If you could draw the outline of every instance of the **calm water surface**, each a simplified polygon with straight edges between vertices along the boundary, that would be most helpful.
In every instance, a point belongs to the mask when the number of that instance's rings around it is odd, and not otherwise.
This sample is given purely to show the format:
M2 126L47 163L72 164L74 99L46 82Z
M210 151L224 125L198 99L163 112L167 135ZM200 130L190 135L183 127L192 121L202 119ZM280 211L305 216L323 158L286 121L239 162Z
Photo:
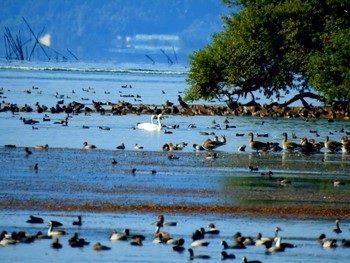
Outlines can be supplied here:
M252 202L271 203L265 196L243 196L250 188L256 194L260 188L285 198L284 202L301 202L302 194L315 192L312 202L326 204L349 205L350 199L339 199L349 193L349 156L342 154L330 154L326 149L320 154L310 156L270 153L266 156L258 156L248 148L246 153L237 153L238 146L248 143L248 133L267 133L269 137L258 140L281 142L282 132L295 133L298 139L305 136L323 142L326 135L337 141L345 134L338 131L342 128L350 132L349 122L345 121L309 120L233 117L227 120L237 128L223 129L225 116L166 116L163 125L179 124L180 128L171 130L172 134L131 130L139 122L150 122L150 115L101 116L96 114L71 116L68 127L54 124L56 120L65 119L65 114L50 115L51 122L42 122L43 114L31 113L13 114L6 112L0 114L0 153L1 181L0 194L1 200L18 199L25 201L50 199L62 202L112 202L124 204L147 202L163 204L205 204L232 205ZM153 244L154 222L158 215L154 213L139 213L49 212L40 210L0 210L0 228L9 232L23 230L30 234L47 231L49 220L57 220L62 222L69 235L60 238L63 249L56 252L49 247L51 240L38 240L31 244L20 244L0 248L3 262L19 261L24 262L65 262L70 261L83 262L110 261L125 262L188 262L188 252L176 253L169 246ZM186 86L184 68L162 68L157 72L145 71L131 65L124 65L116 72L109 70L86 70L86 68L101 68L101 65L68 66L69 70L33 70L24 64L25 69L2 67L0 71L0 85L4 91L1 100L22 105L26 103L32 106L38 101L49 106L54 106L58 99L56 95L64 95L65 103L75 100L91 104L92 100L111 101L125 100L134 103L161 104L168 100L177 103L177 96ZM220 261L221 239L233 244L232 235L237 231L255 237L259 231L266 236L272 236L274 227L279 226L284 230L279 234L288 242L295 243L297 247L278 254L265 255L263 247L250 247L243 251L228 251L236 255L236 263L243 256L265 262L347 262L350 254L349 248L323 249L316 240L320 233L337 238L339 245L342 238L350 239L348 218L342 218L341 225L343 232L337 235L332 232L334 219L310 220L300 220L220 214L174 214L166 214L166 219L179 222L177 226L164 228L173 236L185 238L185 248L190 247L192 232L213 222L221 229L220 236L208 237L210 245L204 248L194 248L195 253L208 254L211 258L208 262ZM203 131L226 136L227 144L217 149L220 159L208 162L204 158L205 153L196 153L192 147L193 143L201 144L205 139L214 137L199 135ZM146 236L143 247L131 247L128 242L111 242L108 238L113 230L120 231L127 227ZM166 158L168 153L162 151L162 145L169 142L176 143L185 142L189 144L180 152L173 153L181 158L177 162L171 162ZM259 172L273 170L277 176L287 177L293 181L292 187L281 188L276 185L276 181L266 181ZM72 248L68 246L68 238L75 232L92 243L83 248ZM33 154L26 159L23 146L32 147L46 144L51 148L47 151L37 151L32 148ZM43 217L46 222L42 225L31 225L25 222L31 214ZM92 250L92 244L100 242L111 247L111 251L97 252ZM87 152L80 150L84 141L95 144L97 151ZM37 119L41 122L34 127L23 124L20 117ZM71 223L79 213L83 216L83 227L73 227ZM335 177L346 183L344 187L335 189L330 182ZM119 95L141 95L142 103ZM132 147L137 143L143 145L145 152L136 151ZM116 146L123 142L126 146L126 152L117 151ZM41 169L36 173L28 168L37 162ZM260 167L258 173L249 172L248 165ZM16 144L16 149L3 149L4 144ZM110 165L111 158L117 158L118 166ZM100 130L99 126L110 126L110 131ZM138 169L134 177L129 173L132 168ZM149 173L152 169L158 170L154 177ZM196 128L188 128L188 124L195 124ZM309 131L317 130L319 137ZM132 85L126 89L121 85ZM214 121L218 126L213 130ZM36 67L49 67L41 64ZM126 192L130 187L132 194ZM83 125L90 126L83 130ZM242 137L236 133L244 133Z

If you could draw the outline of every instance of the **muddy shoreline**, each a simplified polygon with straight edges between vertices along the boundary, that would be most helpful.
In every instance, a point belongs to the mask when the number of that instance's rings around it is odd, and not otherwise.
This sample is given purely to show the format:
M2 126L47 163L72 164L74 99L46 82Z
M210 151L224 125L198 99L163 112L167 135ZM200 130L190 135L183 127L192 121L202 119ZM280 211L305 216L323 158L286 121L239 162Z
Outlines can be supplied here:
M16 104L7 103L0 108L0 112L26 112L49 113L53 114L57 113L78 114L82 113L87 114L93 113L118 115L135 114L139 115L144 114L159 114L176 115L193 116L197 115L218 116L242 116L265 117L300 118L306 118L310 119L317 118L322 118L330 120L338 119L342 119L346 120L350 119L350 110L341 104L330 106L315 106L309 105L308 107L260 104L256 103L249 105L240 105L233 108L227 106L200 104L188 104L186 108L168 101L164 104L160 105L140 104L133 104L125 101L111 102L110 101L104 102L99 101L88 104L74 101L66 105L46 106L40 104L19 106Z
M212 206L203 205L199 206L191 205L180 205L182 204L169 205L151 204L151 203L135 205L122 205L107 203L70 204L66 202L58 202L54 200L42 202L35 200L27 202L22 202L19 200L5 200L3 199L0 205L0 210L20 210L24 211L28 210L33 211L51 211L60 212L64 211L75 212L92 212L96 213L103 212L146 212L169 213L195 214L204 213L229 214L243 216L271 217L278 218L307 219L312 218L324 219L337 218L350 218L350 209L348 209L346 205L342 206L337 205L333 207L325 206L316 206L309 204L296 204L265 206L238 206L234 207L214 205Z

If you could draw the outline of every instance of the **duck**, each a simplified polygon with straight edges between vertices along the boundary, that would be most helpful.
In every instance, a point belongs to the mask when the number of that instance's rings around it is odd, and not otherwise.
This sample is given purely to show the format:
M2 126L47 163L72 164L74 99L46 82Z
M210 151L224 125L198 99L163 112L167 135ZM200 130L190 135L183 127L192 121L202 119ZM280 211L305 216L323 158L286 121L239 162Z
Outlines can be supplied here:
M29 219L26 221L27 223L38 224L44 223L44 220L42 218L38 217L37 217L30 215L30 219Z
M342 182L337 179L333 179L332 184L334 187L338 187L346 184Z
M265 151L269 148L269 144L267 143L262 142L258 141L254 141L254 136L252 132L251 132L247 135L250 136L249 145L251 149L256 151L258 153L260 150Z
M179 157L172 154L169 154L168 157L168 159L172 160L176 160L180 158Z
M123 149L121 150L125 149L125 146L123 142L121 145L120 143L120 145L115 148L117 149Z
M203 151L206 149L204 147L198 144L193 144L193 148L197 151Z
M59 240L60 239L56 238L52 241L54 242L50 245L52 247L50 248L57 249L61 249L62 248L62 244L59 243Z
M211 243L210 242L202 240L196 240L191 243L191 247L196 247L207 246Z
M74 233L74 235L70 238L68 242L71 247L82 247L86 245L88 245L91 243L84 240L86 239L79 238L78 233Z
M222 260L229 259L234 259L236 258L234 254L229 254L225 251L221 251L220 254L221 254L221 258Z
M332 153L338 152L338 151L342 150L343 144L339 142L334 141L330 141L329 138L329 136L326 136L325 139L324 144L326 149L327 149Z
M334 239L330 239L326 238L326 235L322 233L322 235L321 233L318 239L319 243L321 244L323 248L333 248L337 247L336 241L338 240Z
M134 149L139 150L145 148L143 146L136 144L135 143Z
M111 128L107 126L99 126L99 129L107 131L111 130Z
M201 228L197 230L192 234L192 240L196 241L197 240L203 239L205 235L205 231L204 228Z
M281 239L278 237L277 237L273 240L275 241L275 245L273 246L272 247L272 243L268 242L265 242L264 244L266 248L265 251L265 253L269 254L270 253L281 252L285 251L285 249L282 245L281 247Z
M204 234L219 234L220 232L220 230L219 229L215 227L214 223L210 223L208 226L209 230L204 232L206 233Z
M291 181L286 179L283 177L279 177L278 180L277 179L279 185L284 186L292 184L291 183Z
M282 146L283 149L289 152L294 152L295 150L299 150L301 149L301 145L294 142L288 141L287 140L287 133L285 132L281 135L283 135Z
M66 231L62 230L59 230L53 231L53 225L52 221L50 221L50 225L48 231L48 236L62 235L66 235L67 234Z
M115 231L110 235L109 239L112 241L123 240L123 241L128 240L128 237L124 234L120 233L116 231Z
M112 249L111 248L107 246L103 245L99 242L98 242L93 245L93 249L97 251L108 250Z
M89 143L85 141L83 144L83 149L92 149L96 148L96 146L92 144L87 144Z
M350 240L342 239L342 242L341 240L342 244L341 242L342 246L345 247L350 247Z
M340 220L341 219L337 219L335 222L336 224L336 228L331 231L338 234L343 232L342 231L339 226Z
M223 247L223 249L246 249L246 246L241 242L236 240L236 244L232 245L228 245L226 241L224 240L220 243Z
M211 160L219 158L218 157L217 153L212 153L214 154L207 154L205 157L206 160Z
M133 239L140 238L143 240L145 240L145 236L141 234L132 234L130 233L130 229L126 228L127 229L124 229L125 236L129 239Z
M273 239L278 236L278 232L283 230L279 227L275 227L274 232L274 238L269 237L262 237L262 234L260 233L258 233L256 242L255 243L256 246L263 245L267 242L270 242L272 245Z
M112 159L111 163L114 164L118 164L118 163L115 158L112 158Z
M188 251L190 254L190 260L197 259L209 259L210 257L209 255L197 254L199 255L194 255L193 249L189 248Z
M153 121L152 117L151 120L152 123L138 123L136 126L137 128L141 130L152 131L160 131L162 128L161 119L164 117L163 114L159 114L157 117L158 124L154 124Z
M252 260L248 261L248 259L246 257L242 257L242 263L261 263L261 261L256 260Z
M142 240L142 238L138 237L136 238L135 239L130 241L130 245L137 246L142 246L143 245Z
M29 147L25 147L25 152L27 156L32 154L32 151L29 150Z
M246 236L241 236L243 235L239 232L236 232L233 237L234 237L234 238L236 242L240 242L244 244L245 245L255 245L255 242L252 237Z
M153 223L160 227L167 226L176 226L177 224L178 223L173 221L172 223L171 221L165 222L164 220L164 216L165 215L162 214L158 215L158 217L159 221L155 221L157 222Z
M176 251L181 252L185 250L185 248L183 247L185 240L182 238L181 238L177 240L175 245L172 247L174 251Z
M72 225L81 226L82 224L82 218L79 214L78 219L77 221L73 221Z
M37 145L36 144L35 149L40 150L47 150L49 148L48 144L44 144L46 145Z
M13 239L12 235L8 235L7 230L6 232L5 230L1 232L0 237L0 246L4 246L16 244L18 243L18 240L14 239Z
M239 146L237 150L240 152L245 152L246 146L244 143L243 145Z

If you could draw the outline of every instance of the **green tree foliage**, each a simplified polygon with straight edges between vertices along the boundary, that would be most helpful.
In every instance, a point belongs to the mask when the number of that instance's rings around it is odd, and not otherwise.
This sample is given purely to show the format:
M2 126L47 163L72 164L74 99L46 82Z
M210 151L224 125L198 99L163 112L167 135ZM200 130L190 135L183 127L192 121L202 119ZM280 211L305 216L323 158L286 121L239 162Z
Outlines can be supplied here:
M227 96L230 100L251 94L254 100L253 92L257 91L262 93L268 98L280 98L294 89L298 94L297 98L303 101L303 97L310 97L325 101L340 100L350 100L350 88L349 84L350 74L350 19L350 0L261 0L224 0L223 2L229 7L238 6L242 7L237 14L232 12L229 16L223 18L224 31L213 35L213 43L194 53L189 57L190 65L189 75L187 81L191 87L186 91L185 99L189 100L208 99ZM320 94L315 94L309 91L314 90ZM288 104L296 99L283 103Z

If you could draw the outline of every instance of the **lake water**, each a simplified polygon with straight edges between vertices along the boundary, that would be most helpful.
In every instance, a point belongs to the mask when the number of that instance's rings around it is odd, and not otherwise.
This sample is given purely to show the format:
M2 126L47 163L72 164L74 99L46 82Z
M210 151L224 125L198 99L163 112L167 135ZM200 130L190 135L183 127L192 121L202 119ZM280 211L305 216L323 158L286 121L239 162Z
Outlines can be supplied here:
M59 237L64 249L56 251L50 248L51 240L37 240L31 244L0 247L3 262L17 261L28 262L48 261L57 262L67 261L88 262L102 261L135 262L188 262L188 252L180 253L173 252L171 247L152 243L155 227L151 223L156 221L158 213L153 211L117 212L82 209L88 204L100 207L111 205L132 205L169 206L184 205L196 207L203 206L282 207L291 205L329 209L340 208L343 213L338 215L341 220L342 234L332 233L334 226L334 216L309 216L301 217L261 214L181 213L176 210L166 213L166 220L178 221L177 227L164 227L174 238L185 237L185 248L190 247L192 232L213 222L221 231L219 236L206 237L211 244L207 247L194 249L195 253L211 255L209 262L220 261L221 239L233 244L232 235L238 231L254 237L260 232L267 236L272 236L274 227L279 226L284 230L278 234L287 242L295 243L298 247L267 256L263 247L249 247L244 250L232 250L238 262L242 256L268 262L348 262L350 250L340 246L335 249L323 249L317 241L320 232L337 239L339 246L343 238L349 239L349 212L344 212L350 205L349 155L339 153L333 155L323 148L322 153L308 156L281 152L256 155L248 146L244 154L236 150L242 144L248 145L248 132L269 135L258 140L282 143L282 132L295 133L298 138L305 137L323 141L326 136L338 141L350 127L348 121L338 120L331 123L323 119L315 120L260 118L229 116L228 121L237 128L224 129L225 116L166 116L162 121L164 125L178 124L179 128L171 130L172 134L131 130L139 122L150 122L150 115L132 115L114 116L94 114L72 116L67 127L53 123L58 120L66 118L64 114L48 114L51 120L47 122L42 121L44 114L0 112L0 162L1 172L0 199L3 205L0 211L0 230L15 231L23 230L32 235L38 231L47 232L49 220L59 220L70 235ZM0 68L0 85L3 89L2 100L21 105L27 104L33 107L37 101L50 107L55 105L61 94L66 104L74 100L91 105L93 101L114 101L123 100L136 104L140 103L161 105L167 100L177 103L177 97L186 87L186 67L179 65L169 66L94 64L90 63L68 64L20 64L3 62ZM216 160L205 160L205 152L195 152L192 143L202 144L204 140L215 135L201 135L200 132L214 133L218 136L225 135L227 143L216 150L219 156ZM143 247L133 247L127 242L111 242L108 238L113 230L123 231L124 227L146 235ZM168 160L168 152L161 151L163 144L171 142L175 144L183 142L188 144L183 150L172 152L179 160ZM74 232L92 243L83 248L70 248L67 241ZM26 222L30 215L42 216L46 222L42 225L31 225ZM93 252L92 245L97 242L110 246L111 251ZM276 181L280 175L293 181L290 186L280 187ZM83 215L83 226L75 227L70 224L78 214ZM96 145L97 149L86 151L81 149L84 141ZM24 125L20 117L41 121L35 125ZM346 184L336 188L330 184L335 177ZM50 145L47 151L34 150L34 145ZM272 181L260 174L270 170L274 172ZM120 97L120 95L141 95L141 101L136 101L131 97ZM126 149L122 151L115 149L120 143L125 143ZM23 147L29 147L33 153L26 157ZM133 149L136 143L144 146L143 151ZM4 148L5 143L17 145L15 149ZM30 167L39 163L39 171L33 171ZM248 170L249 165L260 168L255 172ZM99 126L108 126L110 130L100 130ZM113 157L118 161L117 165L110 164ZM132 168L136 169L135 176L130 173ZM189 128L189 124L195 124L196 128ZM157 174L151 174L151 170L156 170Z

